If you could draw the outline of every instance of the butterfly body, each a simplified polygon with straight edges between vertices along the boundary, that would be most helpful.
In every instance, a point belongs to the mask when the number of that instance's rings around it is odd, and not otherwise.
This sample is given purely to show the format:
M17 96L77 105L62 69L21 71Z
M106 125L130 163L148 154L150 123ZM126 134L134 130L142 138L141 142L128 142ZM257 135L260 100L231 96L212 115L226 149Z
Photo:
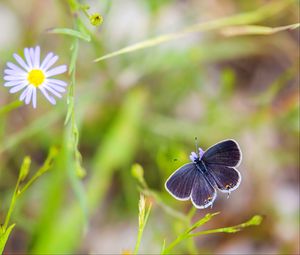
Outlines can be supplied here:
M208 173L208 171L203 161L198 159L195 161L194 162L194 163L196 167L199 171L205 175L209 174Z
M190 199L196 208L201 209L206 208L211 205L212 205L217 195L217 189L224 193L228 193L236 189L239 185L241 181L241 176L239 172L235 167L237 167L241 160L241 151L237 143L233 140L225 140L211 147L205 152L200 148L199 153L193 152L191 153L190 158L192 162L184 165L175 171L166 182L166 188L172 196L179 200L186 200Z

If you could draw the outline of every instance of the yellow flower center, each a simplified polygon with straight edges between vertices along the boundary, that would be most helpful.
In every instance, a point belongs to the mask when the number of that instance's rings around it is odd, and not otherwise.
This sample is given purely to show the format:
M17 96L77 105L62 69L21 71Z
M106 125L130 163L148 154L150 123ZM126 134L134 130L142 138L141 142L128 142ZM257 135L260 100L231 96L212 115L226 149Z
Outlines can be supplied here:
M32 70L28 73L28 77L27 78L28 82L36 87L39 87L45 80L45 76L43 72L44 71L42 71L38 69L34 69Z

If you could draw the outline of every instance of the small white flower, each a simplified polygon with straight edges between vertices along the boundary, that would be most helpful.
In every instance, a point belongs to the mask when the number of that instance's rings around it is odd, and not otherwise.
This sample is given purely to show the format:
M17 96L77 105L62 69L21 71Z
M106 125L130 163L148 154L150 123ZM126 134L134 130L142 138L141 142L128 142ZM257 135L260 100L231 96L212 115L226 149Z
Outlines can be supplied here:
M20 100L25 102L26 105L32 102L33 107L36 108L37 102L37 90L38 88L41 92L51 104L56 104L55 96L61 99L61 95L65 90L67 83L61 80L55 79L50 77L67 72L67 65L61 65L50 69L59 58L51 52L47 54L41 64L40 61L40 47L36 46L35 48L25 48L24 51L25 61L17 54L13 54L14 58L18 62L19 66L7 61L7 67L4 71L4 79L5 81L4 86L10 88L9 93L15 93L23 90L19 98Z

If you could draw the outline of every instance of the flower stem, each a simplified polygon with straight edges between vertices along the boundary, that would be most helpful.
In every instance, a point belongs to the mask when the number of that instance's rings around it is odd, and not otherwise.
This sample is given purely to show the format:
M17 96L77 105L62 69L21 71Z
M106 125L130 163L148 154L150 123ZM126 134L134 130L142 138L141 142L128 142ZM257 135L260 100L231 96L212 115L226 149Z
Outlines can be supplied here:
M14 101L0 108L0 116L4 115L15 109L16 109L24 104L22 103L24 102L17 100L15 101Z

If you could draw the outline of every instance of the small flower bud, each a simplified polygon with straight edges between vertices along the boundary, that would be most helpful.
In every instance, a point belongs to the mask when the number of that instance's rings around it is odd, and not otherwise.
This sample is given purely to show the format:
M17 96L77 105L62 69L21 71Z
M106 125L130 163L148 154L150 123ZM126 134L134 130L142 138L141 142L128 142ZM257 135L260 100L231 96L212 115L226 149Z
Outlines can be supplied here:
M24 158L21 168L19 176L19 180L22 182L27 176L28 175L31 162L30 156L29 158L28 156Z
M99 26L101 25L103 21L103 17L98 13L95 13L89 16L90 23L94 26Z

